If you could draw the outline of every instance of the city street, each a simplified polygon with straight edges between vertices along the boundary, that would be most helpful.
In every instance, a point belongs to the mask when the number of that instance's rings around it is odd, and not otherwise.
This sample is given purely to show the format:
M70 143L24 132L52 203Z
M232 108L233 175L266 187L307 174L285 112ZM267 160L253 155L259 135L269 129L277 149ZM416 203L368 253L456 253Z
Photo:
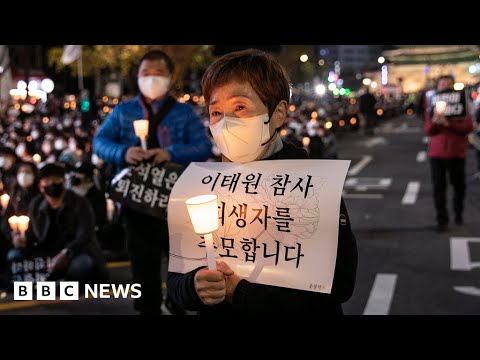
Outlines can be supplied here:
M467 194L464 216L464 225L460 227L451 222L449 232L439 234L434 231L435 222L429 164L424 152L427 148L421 121L414 117L403 117L382 125L376 135L368 139L362 137L346 136L339 143L340 158L352 160L350 171L363 161L355 175L347 176L345 187L345 200L359 248L359 262L356 287L352 298L344 306L345 314L479 314L480 286L478 271L480 256L480 181L471 179L475 169L474 149L469 149L467 161Z
M467 196L465 204L464 225L458 226L451 222L446 233L435 233L435 214L431 192L430 169L426 152L428 139L424 135L422 121L414 116L405 116L391 120L381 121L375 135L369 136L354 132L337 135L339 158L352 160L344 188L344 197L359 250L359 261L356 286L353 296L344 306L344 312L349 315L375 314L412 315L480 314L480 221L480 181L472 179L475 168L474 149L469 149L467 161ZM0 301L0 314L133 314L132 300L84 300L76 302L47 303L31 302L21 307L9 297ZM128 263L110 267L115 282L130 282ZM451 209L451 191L448 201Z

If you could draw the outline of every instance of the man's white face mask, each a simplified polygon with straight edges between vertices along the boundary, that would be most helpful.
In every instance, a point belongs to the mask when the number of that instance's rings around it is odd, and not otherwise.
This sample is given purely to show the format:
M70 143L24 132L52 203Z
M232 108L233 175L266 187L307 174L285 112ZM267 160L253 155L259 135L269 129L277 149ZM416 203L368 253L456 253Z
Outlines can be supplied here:
M166 94L169 88L171 79L170 77L160 76L142 76L138 78L138 85L140 90L142 94L148 98L153 99L160 97Z
M239 163L247 163L256 160L263 151L273 136L270 136L269 126L270 120L267 113L255 117L247 118L241 118L224 116L221 120L214 124L209 126L215 142L225 157L234 162Z
M30 186L34 183L34 179L35 179L33 174L24 172L19 172L17 175L17 181L20 186L25 187L25 188Z

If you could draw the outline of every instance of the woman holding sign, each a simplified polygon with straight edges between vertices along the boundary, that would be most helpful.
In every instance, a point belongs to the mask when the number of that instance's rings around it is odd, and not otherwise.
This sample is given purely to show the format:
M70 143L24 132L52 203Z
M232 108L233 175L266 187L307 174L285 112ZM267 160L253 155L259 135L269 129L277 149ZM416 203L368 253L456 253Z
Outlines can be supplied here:
M290 87L286 71L273 57L259 50L252 49L227 54L216 60L206 71L202 80L202 89L210 116L210 129L217 145L222 152L222 162L246 163L259 160L307 159L308 155L306 151L280 139L279 132L287 116L290 97ZM268 314L302 313L309 314L343 314L341 304L351 297L355 282L357 262L356 240L351 230L345 205L342 199L339 214L340 220L336 264L331 294L300 290L254 283L240 277L223 261L217 263L217 270L210 270L203 266L184 274L169 272L167 288L170 296L188 310L197 310L201 313Z

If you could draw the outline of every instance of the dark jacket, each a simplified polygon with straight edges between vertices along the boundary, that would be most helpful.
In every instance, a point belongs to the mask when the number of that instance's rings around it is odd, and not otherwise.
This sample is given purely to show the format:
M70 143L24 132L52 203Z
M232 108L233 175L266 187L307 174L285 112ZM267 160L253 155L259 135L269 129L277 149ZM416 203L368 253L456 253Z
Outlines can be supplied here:
M341 304L349 299L353 292L356 278L357 258L357 251L356 240L351 230L350 223L343 199L341 201L340 214L345 215L347 221L340 224L338 242L336 263L331 294L326 294L253 283L244 279L240 281L235 291L232 305L226 302L212 306L204 305L196 293L194 285L194 278L196 273L202 266L186 274L169 272L167 283L168 294L180 305L189 310L198 310L203 314L303 314L313 315L318 314L343 314ZM281 151L264 160L289 159L303 159L308 158L306 151L291 144L285 142Z
M0 219L0 231L4 242L4 246L8 249L12 247L11 238L11 231L10 226L7 219L14 215L27 215L30 202L40 193L36 184L29 188L30 189L25 190L18 186L14 188L13 194L10 199L9 203L3 215ZM2 246L0 244L0 249Z
M71 190L66 190L64 201L57 214L60 233L60 240L64 248L72 250L73 256L82 253L86 253L92 256L93 260L99 263L103 261L100 247L95 236L95 218L93 210L88 200L75 194ZM48 248L48 236L50 224L49 207L48 200L41 194L32 200L29 209L30 225L26 234L27 242L27 246L31 249L41 249Z
M26 189L21 188L20 186L16 186L11 197L8 205L6 211L6 218L14 215L27 215L29 205L33 198L35 198L39 193L37 184L33 184L30 188Z

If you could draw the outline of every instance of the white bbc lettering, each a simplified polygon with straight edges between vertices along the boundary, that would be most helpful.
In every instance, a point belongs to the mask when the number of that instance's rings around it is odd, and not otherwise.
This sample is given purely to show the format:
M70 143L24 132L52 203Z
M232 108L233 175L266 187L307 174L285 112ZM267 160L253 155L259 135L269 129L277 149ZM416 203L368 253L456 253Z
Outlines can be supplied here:
M62 281L58 282L50 281L37 281L34 289L33 282L23 281L16 281L14 284L14 300L34 300L34 291L36 300L79 300L79 283L72 281ZM141 285L137 283L132 284L94 284L92 285L86 284L84 288L84 296L86 299L91 298L127 298L130 296L135 299L141 297ZM57 298L57 289L59 293Z
M140 298L141 296L141 291L140 289L141 285L137 283L136 283L131 286L132 295L130 296L134 299ZM136 294L133 294L134 293Z
M79 300L79 286L78 282L70 281L71 282L66 281L60 283L60 300Z
M100 298L110 298L109 289L110 284L100 284Z
M90 294L92 298L97 298L98 294L98 288L96 283L95 285L94 283L93 288L88 284L86 284L85 287L85 298L89 298Z
M36 292L37 300L55 300L56 294L55 295L56 289L56 285L54 281L40 281L36 283Z
M130 284L126 284L126 286L125 286L122 284L113 284L112 287L112 291L115 298L119 298L121 293L123 299L127 297L129 292Z
M14 282L14 300L33 300L33 282L21 281L19 282Z

